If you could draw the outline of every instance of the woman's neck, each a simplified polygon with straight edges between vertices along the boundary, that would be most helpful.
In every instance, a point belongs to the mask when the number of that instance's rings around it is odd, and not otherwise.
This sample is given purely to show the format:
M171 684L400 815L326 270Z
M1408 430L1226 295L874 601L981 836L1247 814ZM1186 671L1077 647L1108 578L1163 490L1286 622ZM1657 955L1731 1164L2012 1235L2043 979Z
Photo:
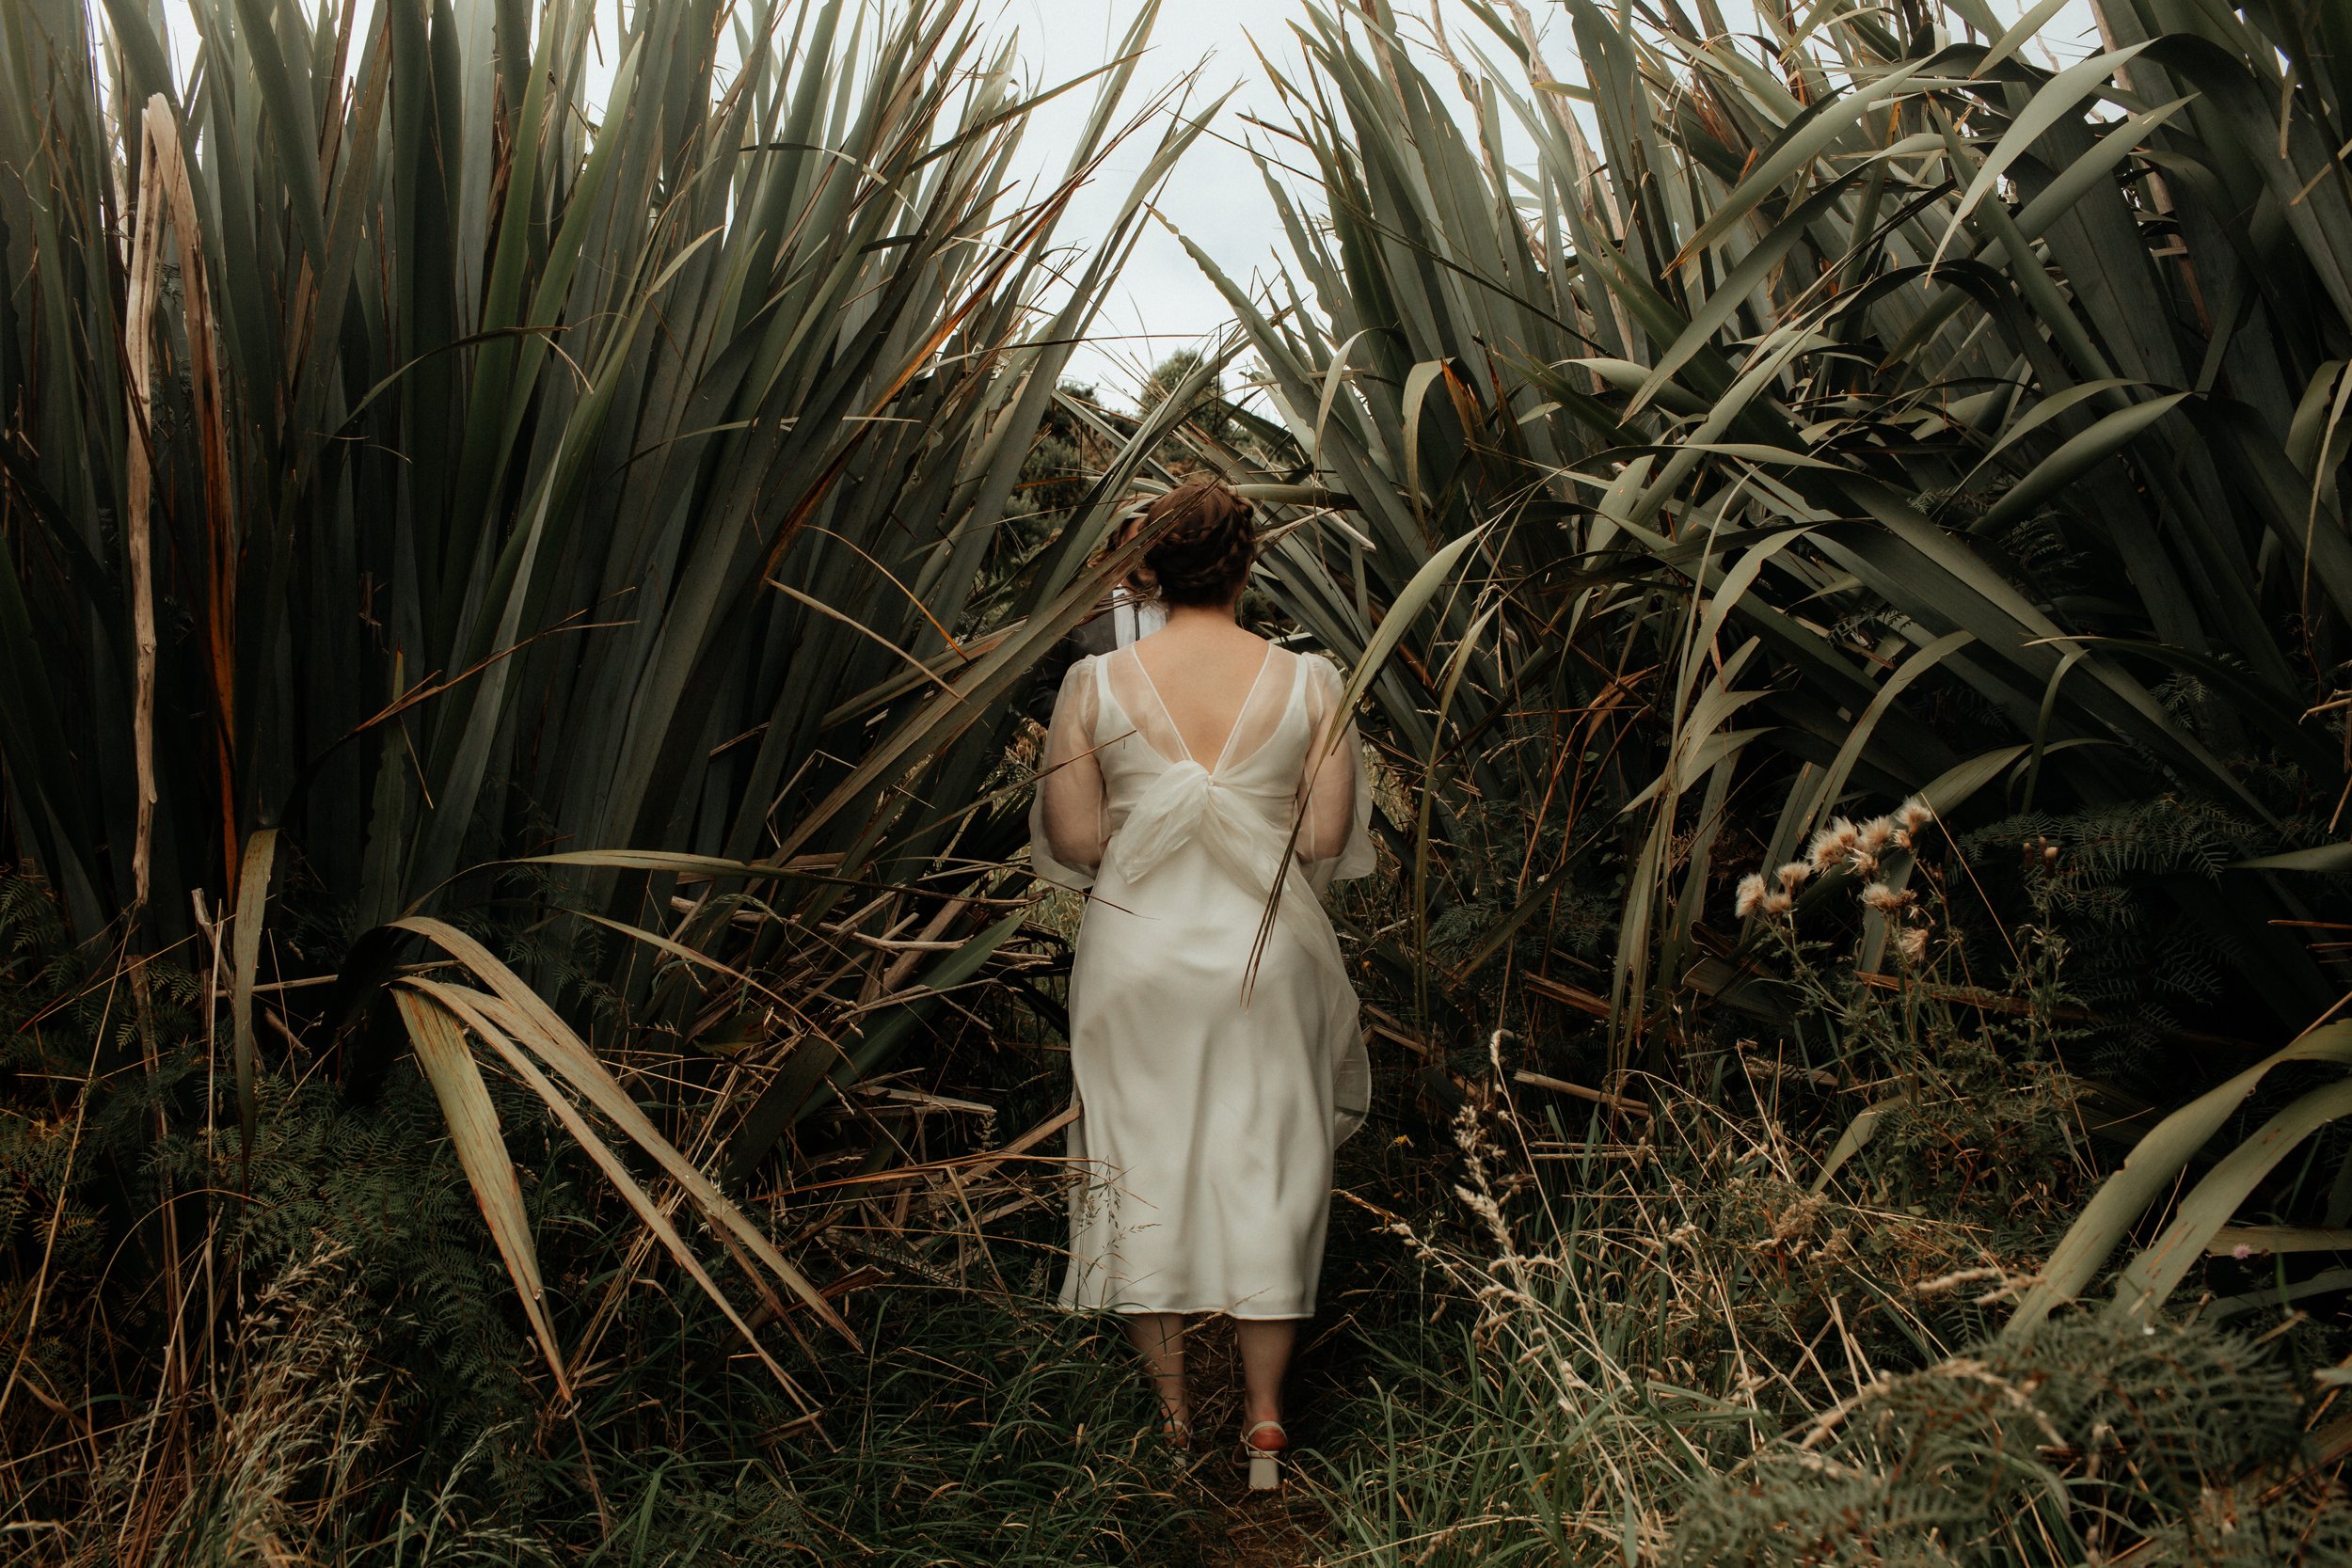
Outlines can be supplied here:
M1168 624L1171 626L1193 626L1204 628L1230 627L1237 624L1236 602L1221 605L1171 605L1167 609Z

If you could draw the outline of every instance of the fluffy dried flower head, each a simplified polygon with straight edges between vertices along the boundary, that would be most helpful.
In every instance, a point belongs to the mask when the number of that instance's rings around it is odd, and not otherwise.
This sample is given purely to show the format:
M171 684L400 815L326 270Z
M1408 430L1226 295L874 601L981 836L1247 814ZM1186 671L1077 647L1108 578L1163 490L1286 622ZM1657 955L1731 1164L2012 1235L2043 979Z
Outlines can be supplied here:
M1922 797L1915 796L1902 802L1894 815L1907 832L1915 834L1933 820L1934 813Z
M1757 913L1767 895L1767 882L1761 874L1752 873L1742 879L1738 885L1735 903L1736 917L1746 919Z
M1760 911L1770 916L1788 912L1793 906L1793 897L1788 892L1773 892L1766 895L1760 902Z
M1909 890L1897 890L1884 881L1874 881L1863 890L1861 897L1866 906L1883 914L1891 915L1911 902L1915 895Z
M1817 872L1824 872L1851 854L1859 837L1859 830L1851 820L1840 817L1834 819L1810 841L1805 858Z
M1793 894L1812 874L1812 867L1804 861L1793 861L1782 865L1774 875L1783 890Z
M1929 931L1925 927L1910 927L1897 933L1897 949L1903 962L1908 966L1917 967L1926 960Z
M1886 847L1893 835L1896 825L1891 817L1879 817L1862 825L1857 832L1857 847L1864 852L1875 855Z

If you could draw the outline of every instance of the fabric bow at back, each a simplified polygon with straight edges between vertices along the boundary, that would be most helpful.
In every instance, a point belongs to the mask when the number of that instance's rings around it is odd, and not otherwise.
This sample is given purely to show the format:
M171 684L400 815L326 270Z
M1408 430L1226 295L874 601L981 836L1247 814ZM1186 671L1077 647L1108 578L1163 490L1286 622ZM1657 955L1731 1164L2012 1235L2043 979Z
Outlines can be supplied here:
M1288 825L1272 820L1248 796L1221 781L1195 760L1172 763L1137 799L1109 845L1109 853L1129 881L1139 879L1184 843L1197 839L1247 887L1261 893L1270 890L1275 869L1284 856Z

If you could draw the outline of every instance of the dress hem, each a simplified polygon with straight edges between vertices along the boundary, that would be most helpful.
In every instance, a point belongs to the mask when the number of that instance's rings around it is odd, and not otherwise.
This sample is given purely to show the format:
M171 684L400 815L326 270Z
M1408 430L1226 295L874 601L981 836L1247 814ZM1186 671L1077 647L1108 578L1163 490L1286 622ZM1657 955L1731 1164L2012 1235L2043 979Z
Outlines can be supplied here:
M1214 1314L1227 1316L1241 1321L1304 1321L1314 1317L1313 1311L1273 1313L1255 1313L1236 1312L1225 1307L1195 1306L1168 1307L1135 1304L1091 1306L1057 1300L1053 1304L1066 1312L1110 1312L1121 1315L1141 1315L1152 1313L1172 1313L1182 1315Z

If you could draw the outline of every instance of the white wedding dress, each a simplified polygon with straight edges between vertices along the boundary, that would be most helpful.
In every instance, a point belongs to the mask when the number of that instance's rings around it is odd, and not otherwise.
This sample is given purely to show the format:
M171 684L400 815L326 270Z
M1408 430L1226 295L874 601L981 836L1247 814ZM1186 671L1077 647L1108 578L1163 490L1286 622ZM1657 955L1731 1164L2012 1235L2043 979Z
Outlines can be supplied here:
M1295 1319L1313 1313L1330 1199L1332 1148L1362 1121L1370 1088L1356 995L1319 895L1331 880L1372 871L1370 777L1334 665L1269 646L1219 752L1205 763L1192 755L1134 647L1081 659L1069 670L1057 700L1032 819L1031 862L1041 877L1090 894L1077 939L1070 990L1072 1061L1080 1117L1072 1127L1071 1262L1059 1297L1064 1307ZM1271 927L1260 935L1278 864L1287 872Z

